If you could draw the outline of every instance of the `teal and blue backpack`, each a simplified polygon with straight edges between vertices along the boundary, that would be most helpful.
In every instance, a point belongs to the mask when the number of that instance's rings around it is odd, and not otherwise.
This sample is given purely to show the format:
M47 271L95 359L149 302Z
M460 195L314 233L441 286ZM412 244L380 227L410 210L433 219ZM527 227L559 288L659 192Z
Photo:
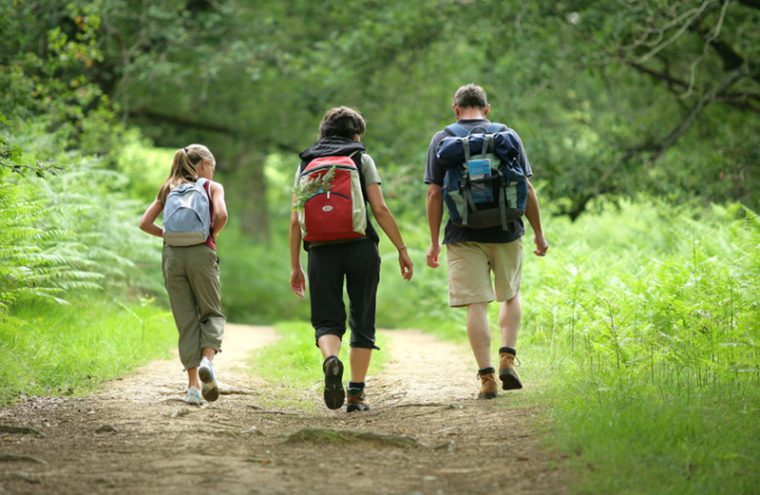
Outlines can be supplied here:
M451 136L444 138L438 145L436 153L439 160L446 168L443 187L443 195L450 219L455 226L477 229L501 226L503 230L508 230L509 223L520 218L525 212L527 200L527 178L519 162L521 151L521 143L515 132L502 124L494 123L468 130L460 124L456 123L444 128Z

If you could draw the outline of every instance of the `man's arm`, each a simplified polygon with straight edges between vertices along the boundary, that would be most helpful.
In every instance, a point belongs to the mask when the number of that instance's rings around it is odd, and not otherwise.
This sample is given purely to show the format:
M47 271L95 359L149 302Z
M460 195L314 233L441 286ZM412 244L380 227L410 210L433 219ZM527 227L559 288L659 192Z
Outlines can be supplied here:
M429 186L426 201L426 209L430 233L431 242L427 254L427 265L433 269L439 266L438 258L440 253L439 237L443 211L443 203L442 186L431 183Z
M533 253L539 256L544 256L548 250L549 246L544 237L541 224L541 217L539 204L536 192L529 180L526 179L528 186L528 195L525 215L529 222L534 232L534 240L536 247Z

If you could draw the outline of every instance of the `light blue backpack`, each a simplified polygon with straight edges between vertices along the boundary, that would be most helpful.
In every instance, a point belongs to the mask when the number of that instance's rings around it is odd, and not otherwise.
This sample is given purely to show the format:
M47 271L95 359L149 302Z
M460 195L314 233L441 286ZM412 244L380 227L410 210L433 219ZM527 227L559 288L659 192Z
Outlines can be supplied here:
M171 246L190 246L205 243L211 232L210 204L209 197L203 186L208 180L204 178L199 178L195 183L187 182L171 190L167 197L164 208L164 241Z

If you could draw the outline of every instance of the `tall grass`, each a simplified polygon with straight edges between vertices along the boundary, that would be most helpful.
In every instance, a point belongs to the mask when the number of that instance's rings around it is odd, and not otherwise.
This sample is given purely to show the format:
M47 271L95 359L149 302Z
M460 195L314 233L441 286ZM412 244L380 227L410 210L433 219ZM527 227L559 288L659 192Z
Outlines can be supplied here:
M608 207L575 223L553 220L549 234L555 242L547 262L527 264L525 274L524 334L520 345L544 345L551 356L553 380L548 397L555 420L557 445L573 454L572 461L580 475L579 492L593 493L748 493L760 483L760 460L756 447L760 442L760 428L755 418L760 410L760 261L760 226L756 214L738 206L716 207L701 217L654 202Z
M117 302L77 301L68 306L38 303L18 305L13 313L14 319L0 322L0 404L8 403L23 395L79 395L92 390L102 381L120 376L137 366L153 359L168 356L168 351L176 340L176 330L170 313L156 308L149 302L124 304Z
M543 398L553 419L550 442L568 453L578 476L577 492L588 493L749 493L760 484L760 425L760 317L760 224L755 213L737 205L702 211L674 208L660 201L642 200L602 205L573 223L563 218L545 217L545 228L551 247L546 258L533 257L530 229L524 240L523 299L523 322L518 348L523 359L523 375L545 383ZM424 268L427 229L401 225L417 269L411 287L399 280L392 252L384 264L377 317L386 324L399 327L418 326L445 338L466 341L464 310L447 308L447 287L444 251L441 270ZM498 335L495 304L490 306L493 335ZM539 353L548 359L530 360Z

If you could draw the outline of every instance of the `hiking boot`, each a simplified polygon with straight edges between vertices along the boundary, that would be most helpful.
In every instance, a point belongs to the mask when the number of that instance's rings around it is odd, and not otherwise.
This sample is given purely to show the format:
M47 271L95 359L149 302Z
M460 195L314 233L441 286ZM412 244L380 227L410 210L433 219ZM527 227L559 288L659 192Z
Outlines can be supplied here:
M515 369L515 355L508 352L500 352L500 358L499 377L502 382L502 388L505 390L521 389L523 387L521 382Z
M202 383L202 388L201 392L204 399L209 402L212 402L217 400L219 396L219 391L216 380L216 377L213 365L205 356L199 365L198 370L199 377Z
M498 388L496 383L495 374L495 370L492 368L488 368L478 372L478 377L481 382L481 386L478 399L492 399L496 397Z
M348 388L347 408L347 412L361 411L359 412L367 411L371 408L368 405L365 400L366 396L363 388L359 389L355 388Z
M345 392L342 383L343 363L335 356L330 356L323 362L323 369L325 376L324 400L327 407L334 410L342 407L345 400Z

